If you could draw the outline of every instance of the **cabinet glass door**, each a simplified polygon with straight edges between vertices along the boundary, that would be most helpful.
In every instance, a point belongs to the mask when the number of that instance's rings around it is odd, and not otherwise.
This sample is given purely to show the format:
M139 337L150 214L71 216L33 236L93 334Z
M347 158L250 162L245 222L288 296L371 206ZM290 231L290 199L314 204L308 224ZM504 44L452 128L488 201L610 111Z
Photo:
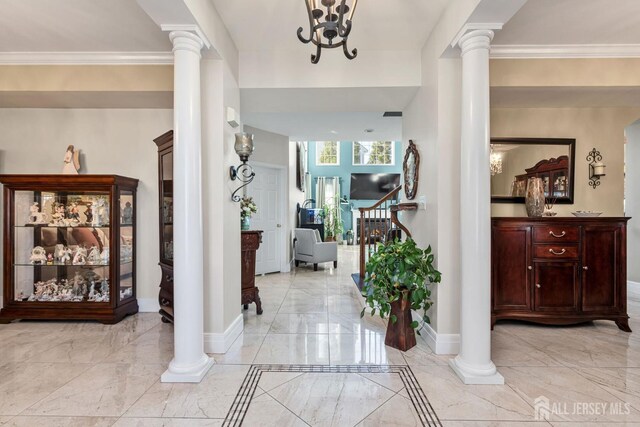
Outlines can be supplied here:
M121 191L119 195L119 200L120 212L119 216L120 222L120 233L119 237L120 251L119 276L119 293L120 301L133 297L134 257L134 243L135 199L132 191Z
M26 191L20 190L14 193L13 231L15 244L13 253L14 287L13 299L17 302L34 303L107 303L111 302L110 289L110 259L109 255L110 223L109 192Z
M161 236L161 262L167 264L172 265L173 261L173 153L169 152L161 155L161 172L162 180L161 184L162 192L162 213Z

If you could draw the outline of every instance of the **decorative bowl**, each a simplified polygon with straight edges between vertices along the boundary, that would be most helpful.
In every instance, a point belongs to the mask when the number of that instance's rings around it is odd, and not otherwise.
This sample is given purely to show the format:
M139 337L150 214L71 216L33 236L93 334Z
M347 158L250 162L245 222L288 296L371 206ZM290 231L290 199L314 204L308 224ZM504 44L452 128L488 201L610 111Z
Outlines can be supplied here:
M603 212L587 211L575 211L577 212L572 212L573 215L577 217L597 217L601 215L602 213Z

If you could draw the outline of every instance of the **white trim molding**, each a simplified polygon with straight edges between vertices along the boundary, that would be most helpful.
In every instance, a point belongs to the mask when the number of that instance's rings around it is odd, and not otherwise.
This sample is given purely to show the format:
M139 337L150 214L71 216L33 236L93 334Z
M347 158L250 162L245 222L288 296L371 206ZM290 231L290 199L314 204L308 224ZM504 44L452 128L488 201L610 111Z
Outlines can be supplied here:
M584 45L491 45L490 56L493 59L534 59L538 58L542 59L547 58L640 58L640 44L609 44L605 45L593 44L586 44Z
M460 345L460 334L438 334L429 324L425 324L424 328L422 329L420 337L425 341L435 354L444 355L454 355L459 353Z
M140 313L157 313L160 309L160 308L157 296L156 298L137 298Z
M158 65L173 64L173 52L0 52L0 64L3 65L132 65L139 64Z
M636 300L640 301L640 282L628 281L627 284L627 297Z
M204 349L205 353L211 353L222 354L226 353L233 343L240 335L243 331L244 325L243 316L241 313L223 333L204 333Z

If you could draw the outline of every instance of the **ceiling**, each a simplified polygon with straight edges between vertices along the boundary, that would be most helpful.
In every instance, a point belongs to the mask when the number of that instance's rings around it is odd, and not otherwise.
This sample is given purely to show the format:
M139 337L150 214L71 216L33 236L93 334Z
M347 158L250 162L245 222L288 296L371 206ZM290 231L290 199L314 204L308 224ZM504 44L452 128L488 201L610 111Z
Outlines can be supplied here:
M319 113L315 112L293 112L291 113L243 113L242 123L258 128L290 137L290 140L361 140L402 140L402 118L394 117L383 118L381 112ZM374 129L373 133L367 133L364 129Z
M358 3L353 20L353 28L349 40L349 47L361 50L416 50L421 49L439 18L449 0L363 0ZM308 19L304 0L212 0L240 51L277 50L290 50L309 49L309 46L301 43L296 36L297 29L302 26L308 33Z
M0 52L171 52L171 44L167 36L147 15L134 0L0 0Z
M501 30L497 32L492 45L526 45L625 44L640 44L640 0L529 0Z

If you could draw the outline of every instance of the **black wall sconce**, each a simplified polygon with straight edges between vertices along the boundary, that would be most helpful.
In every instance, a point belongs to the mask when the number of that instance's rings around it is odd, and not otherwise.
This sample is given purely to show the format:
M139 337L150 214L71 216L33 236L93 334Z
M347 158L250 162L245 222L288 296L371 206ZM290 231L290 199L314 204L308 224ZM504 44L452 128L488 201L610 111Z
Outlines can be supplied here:
M599 151L594 148L585 159L589 162L589 184L593 189L597 188L600 184L600 178L606 175L605 172L605 166L602 162L602 156Z
M235 133L235 141L234 148L242 163L238 167L232 166L230 168L230 177L232 181L237 180L244 183L232 193L232 199L234 202L238 202L243 198L237 194L240 190L250 184L256 175L252 168L247 162L254 149L253 138L253 134L245 133Z

